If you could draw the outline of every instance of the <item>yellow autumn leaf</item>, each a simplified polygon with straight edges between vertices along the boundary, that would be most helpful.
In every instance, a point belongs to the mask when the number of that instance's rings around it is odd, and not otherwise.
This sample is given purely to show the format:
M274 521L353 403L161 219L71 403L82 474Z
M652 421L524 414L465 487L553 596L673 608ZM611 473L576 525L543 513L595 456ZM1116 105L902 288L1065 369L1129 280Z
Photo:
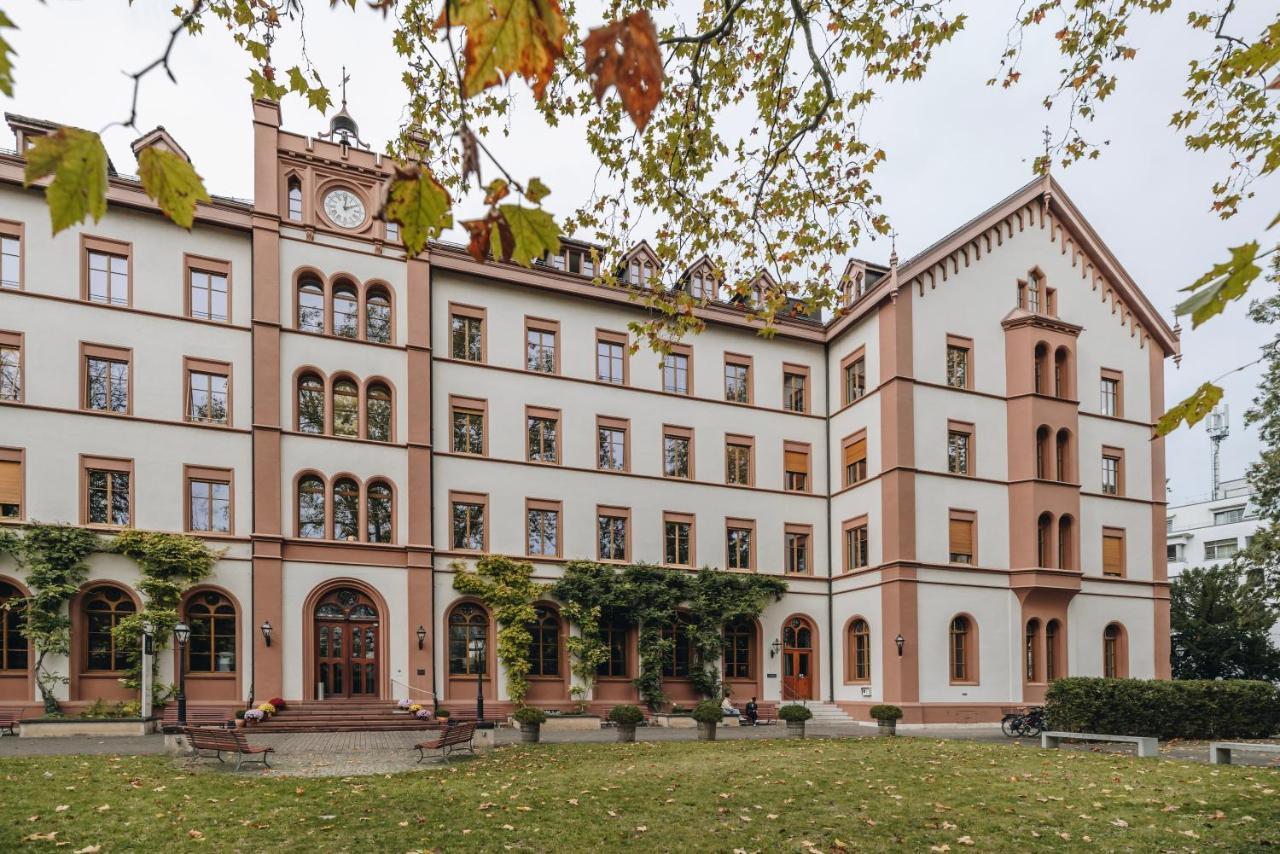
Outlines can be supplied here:
M564 55L564 42L568 26L557 0L448 0L436 24L438 28L461 26L467 29L464 57L463 89L465 97L472 97L487 88L498 85L513 75L524 76L537 98L541 98L551 78L555 62Z
M96 222L105 214L109 158L98 134L75 128L61 128L56 132L35 139L27 154L27 163L24 173L24 186L29 186L40 179L53 176L46 192L46 199L50 212L53 234L57 233L90 217Z

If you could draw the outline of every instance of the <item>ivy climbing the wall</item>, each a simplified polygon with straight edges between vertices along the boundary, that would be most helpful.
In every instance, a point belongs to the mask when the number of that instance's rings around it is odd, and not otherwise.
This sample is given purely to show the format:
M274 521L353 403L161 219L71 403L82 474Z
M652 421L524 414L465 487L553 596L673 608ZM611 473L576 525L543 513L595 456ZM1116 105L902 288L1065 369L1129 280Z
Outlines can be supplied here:
M687 585L688 608L692 618L685 629L689 634L693 656L690 675L696 689L707 698L724 694L721 671L724 645L724 628L735 621L756 619L771 601L780 601L788 586L783 578L771 576L704 570L693 575Z
M478 598L491 610L498 625L498 639L497 660L506 668L507 694L517 706L523 706L528 688L529 659L532 642L530 626L536 618L534 602L548 593L549 586L532 581L533 565L526 561L517 561L503 556L491 555L478 559L475 572L469 572L461 562L455 562L454 588L460 593Z

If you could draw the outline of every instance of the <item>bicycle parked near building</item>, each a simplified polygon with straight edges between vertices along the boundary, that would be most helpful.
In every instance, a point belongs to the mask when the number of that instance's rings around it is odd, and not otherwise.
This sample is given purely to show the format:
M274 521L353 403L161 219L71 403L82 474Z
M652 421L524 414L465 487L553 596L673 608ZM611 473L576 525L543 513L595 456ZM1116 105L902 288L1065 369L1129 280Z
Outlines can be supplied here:
M1021 708L1004 709L1004 715L1001 722L1001 729L1007 737L1031 737L1038 736L1045 728L1044 711L1043 707Z

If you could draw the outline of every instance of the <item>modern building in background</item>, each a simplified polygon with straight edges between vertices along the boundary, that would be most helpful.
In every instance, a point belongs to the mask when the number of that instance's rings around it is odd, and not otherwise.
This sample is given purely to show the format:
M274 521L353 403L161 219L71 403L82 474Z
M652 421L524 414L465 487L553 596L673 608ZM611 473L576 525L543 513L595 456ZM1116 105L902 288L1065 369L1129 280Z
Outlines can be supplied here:
M655 563L683 573L707 566L786 577L790 591L756 620L727 626L723 673L735 697L832 702L861 720L873 702L898 703L911 723L995 721L1006 704L1041 700L1048 680L1065 675L1169 676L1164 443L1149 436L1163 404L1163 361L1178 350L1173 333L1056 182L1037 178L904 263L849 262L839 317L779 316L776 337L764 338L743 302L728 298L705 259L666 277L643 242L622 260L625 288L595 286L591 246L572 241L531 269L476 261L445 242L407 259L393 227L374 218L393 164L364 146L345 108L319 138L282 131L278 104L254 103L254 198L202 204L191 233L167 223L132 179L112 169L107 216L51 237L43 192L20 186L27 144L57 125L10 115L17 151L0 155L0 515L9 526L33 520L191 532L224 551L210 579L186 595L188 696L203 704L241 705L247 698L431 700L466 709L481 688L496 711L510 710L490 611L453 590L454 572L490 552L528 558L540 580L554 580L569 559ZM89 581L71 603L72 655L59 662L66 708L125 698L110 626L142 607L138 569L122 556L95 555ZM632 354L628 323L647 317L630 292L674 280L700 298L707 329L661 358L644 347ZM554 601L538 602L529 701L548 707L570 706L569 627ZM636 698L636 626L602 626L612 650L589 699L596 707ZM7 611L0 701L38 705L30 652ZM671 699L692 699L687 639L673 613L674 655L661 664ZM0 598L28 593L22 570L0 558ZM133 144L183 150L160 128Z
M1247 544L1262 523L1252 502L1253 491L1245 477L1221 482L1216 495L1168 507L1167 550L1170 576L1175 577L1188 567L1218 566L1230 562Z

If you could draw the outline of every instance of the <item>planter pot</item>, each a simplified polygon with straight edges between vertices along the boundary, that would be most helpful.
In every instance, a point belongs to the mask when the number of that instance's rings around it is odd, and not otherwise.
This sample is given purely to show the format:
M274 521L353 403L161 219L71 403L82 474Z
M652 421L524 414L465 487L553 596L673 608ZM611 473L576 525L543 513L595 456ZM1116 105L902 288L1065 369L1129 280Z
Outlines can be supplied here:
M889 719L887 720L878 720L878 731L881 736L896 736L896 720Z
M716 738L716 723L709 723L697 722L698 741L714 741Z
M520 724L520 741L523 743L538 743L540 740L540 725L534 724Z
M804 738L805 734L805 721L786 721L786 729L788 737L799 738Z
M635 742L636 734L636 725L624 725L620 724L617 728L618 734L618 742L623 743L631 743Z

